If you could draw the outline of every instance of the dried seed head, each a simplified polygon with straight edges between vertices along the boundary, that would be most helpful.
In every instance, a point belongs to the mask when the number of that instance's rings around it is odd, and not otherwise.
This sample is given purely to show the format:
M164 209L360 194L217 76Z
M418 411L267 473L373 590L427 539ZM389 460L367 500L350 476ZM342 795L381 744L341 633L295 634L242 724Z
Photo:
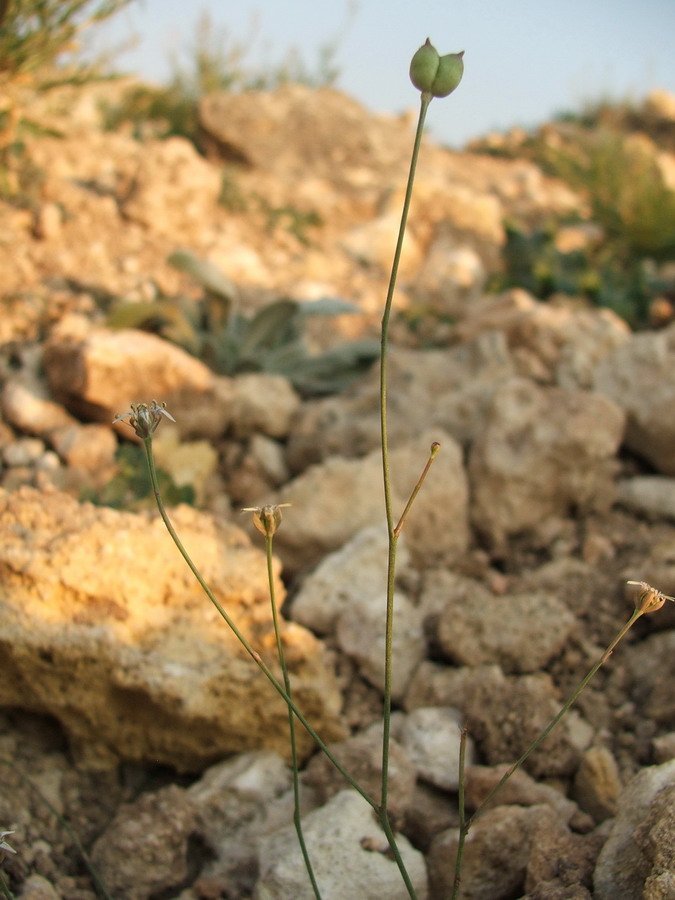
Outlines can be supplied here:
M150 403L131 404L131 410L125 413L117 415L113 420L113 424L128 418L128 423L134 430L137 436L142 439L149 438L157 428L163 416L174 422L176 421L166 408L166 403L158 404L155 399Z
M643 614L651 613L660 609L664 604L666 600L675 601L675 598L669 596L664 594L644 581L627 581L628 585L635 588L635 608Z
M16 854L17 851L8 844L5 839L6 837L15 833L14 831L2 831L0 834L0 851L7 853Z
M275 534L281 522L282 518L281 508L289 507L291 504L286 503L275 505L267 505L259 507L243 508L241 512L249 512L254 513L252 517L255 528L266 537L270 537Z

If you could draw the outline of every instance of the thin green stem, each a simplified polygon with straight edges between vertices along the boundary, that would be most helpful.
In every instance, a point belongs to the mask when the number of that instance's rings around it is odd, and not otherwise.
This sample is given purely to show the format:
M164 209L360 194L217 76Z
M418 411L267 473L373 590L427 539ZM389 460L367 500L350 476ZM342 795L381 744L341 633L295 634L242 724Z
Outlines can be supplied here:
M0 889L4 897L8 900L15 900L14 896L9 887L1 871L0 872Z
M76 834L65 819L37 786L11 761L0 757L0 763L11 769L28 788L34 792L49 811L53 814L72 842L79 854L97 891L104 900L113 900L102 881L94 864Z
M302 825L299 789L299 767L295 727L295 719L292 707L288 704L288 709L292 772L293 777L294 813L293 819L301 851L307 872L316 900L321 900L321 895L306 845ZM269 591L278 658L282 672L285 690L288 698L292 700L292 690L281 637L274 579L273 560L273 534L268 532L265 536L268 581Z
M394 596L398 534L394 526L392 506L391 475L389 459L387 405L389 326L393 299L412 194L415 175L426 115L431 98L430 94L423 92L411 159L401 219L388 287L381 328L380 380L379 391L382 465L385 507L388 535L388 554L386 600L385 649L381 801L380 805L383 817L387 816L388 796L389 751L391 722L392 667Z
M465 821L461 828L460 841L463 845L462 833L465 838L471 827L510 778L542 743L559 722L563 718L598 671L607 660L615 648L641 615L649 610L641 608L636 608L630 617L610 643L600 658L593 666L575 689L562 707L538 736L512 766L507 770L499 781L488 793L469 819ZM455 884L452 895L452 900L457 900L459 887L459 875L461 871L461 856L458 851L455 867Z
M161 517L167 530L178 550L206 595L249 655L294 714L317 745L354 789L377 811L379 806L359 785L344 767L339 762L286 692L284 688L247 639L215 596L189 555L177 534L166 512L160 493L152 447L152 436L143 438L150 476L156 503Z

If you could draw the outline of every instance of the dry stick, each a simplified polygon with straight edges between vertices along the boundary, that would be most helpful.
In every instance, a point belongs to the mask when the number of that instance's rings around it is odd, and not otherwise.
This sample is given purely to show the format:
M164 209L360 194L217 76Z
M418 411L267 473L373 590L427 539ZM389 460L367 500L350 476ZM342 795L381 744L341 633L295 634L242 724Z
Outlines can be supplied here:
M597 672L608 659L615 648L638 619L644 614L656 611L662 606L666 599L675 599L663 594L644 582L627 582L632 585L637 585L640 589L636 598L636 608L628 620L621 628L598 660L579 684L559 711L527 749L505 773L499 781L489 792L471 816L460 829L455 868L455 877L451 900L458 900L463 852L465 839L472 825L485 810L488 805L509 779L541 744L569 710Z

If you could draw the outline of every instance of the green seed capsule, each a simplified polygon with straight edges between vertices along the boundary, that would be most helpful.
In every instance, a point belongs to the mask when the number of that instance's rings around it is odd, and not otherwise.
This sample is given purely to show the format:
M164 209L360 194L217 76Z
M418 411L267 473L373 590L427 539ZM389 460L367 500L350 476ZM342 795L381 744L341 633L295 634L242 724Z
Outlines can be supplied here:
M411 61L410 68L410 77L413 84L416 88L423 92L431 92L434 79L438 70L440 61L440 57L437 51L430 42L429 38L427 38L425 44L416 51Z
M440 58L438 70L434 79L431 92L434 97L446 97L458 86L462 78L464 69L463 60L463 51L457 54L448 54Z
M410 67L410 77L413 84L421 91L435 97L446 97L458 86L463 74L463 52L456 54L450 54L440 57L437 51L427 38L425 44L417 50L412 59Z

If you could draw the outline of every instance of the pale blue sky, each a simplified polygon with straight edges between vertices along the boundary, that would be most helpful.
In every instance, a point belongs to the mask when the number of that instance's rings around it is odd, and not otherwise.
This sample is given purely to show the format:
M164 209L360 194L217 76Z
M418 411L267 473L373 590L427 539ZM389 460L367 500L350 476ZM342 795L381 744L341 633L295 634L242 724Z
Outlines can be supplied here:
M410 57L428 35L441 53L465 51L465 77L459 89L450 98L432 103L427 123L435 138L455 146L495 128L503 130L513 125L536 125L560 110L579 109L584 102L607 97L638 99L655 87L675 92L675 0L359 0L340 46L337 62L342 72L337 85L375 111L395 113L418 106L418 96L406 77ZM107 41L116 41L135 33L141 41L135 50L120 60L125 67L157 82L168 74L170 54L185 50L193 40L198 13L207 10L216 26L228 28L237 41L255 32L253 62L265 51L277 62L292 45L303 49L306 62L314 63L317 49L343 31L348 17L347 0L208 0L188 6L185 0L137 0L104 27Z

